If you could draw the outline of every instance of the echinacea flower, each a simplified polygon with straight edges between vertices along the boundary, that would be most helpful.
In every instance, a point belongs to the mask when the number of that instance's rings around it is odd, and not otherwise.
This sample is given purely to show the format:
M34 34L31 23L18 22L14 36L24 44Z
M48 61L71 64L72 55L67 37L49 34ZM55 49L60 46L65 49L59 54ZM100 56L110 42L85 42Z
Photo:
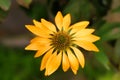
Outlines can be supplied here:
M45 69L45 75L48 76L55 72L59 67L62 63L62 68L65 73L70 67L74 74L77 74L77 71L79 68L80 65L83 69L84 68L85 62L84 56L81 51L78 47L80 47L86 50L90 51L94 51L98 52L99 51L98 48L92 43L100 39L99 37L92 34L95 30L94 29L90 29L86 28L88 26L89 22L87 21L82 21L74 24L70 26L71 21L71 17L70 14L68 14L63 17L62 13L59 11L55 17L55 25L48 21L44 19L41 19L41 22L34 20L33 21L34 25L26 25L26 28L34 34L37 36L29 42L31 43L24 49L29 50L33 50L37 51L34 57L39 57L43 55L43 57L41 63L40 69L41 71Z

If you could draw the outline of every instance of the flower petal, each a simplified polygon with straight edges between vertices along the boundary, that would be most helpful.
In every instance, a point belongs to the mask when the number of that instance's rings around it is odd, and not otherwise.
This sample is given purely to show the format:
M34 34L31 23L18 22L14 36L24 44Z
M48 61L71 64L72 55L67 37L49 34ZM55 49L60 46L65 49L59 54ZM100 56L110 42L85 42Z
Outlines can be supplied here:
M59 53L58 56L56 51L55 54L54 52L48 60L46 64L46 70L45 75L48 76L55 72L58 68L60 65L61 61L62 53Z
M54 24L53 24L50 22L44 19L41 19L42 24L44 25L50 30L54 32L56 32L56 28L55 28Z
M78 31L84 29L88 26L89 22L90 21L83 21L76 23L70 26L70 28L72 28Z
M101 38L92 34L90 34L90 35L78 37L75 37L75 40L83 40L91 42L94 42L100 39Z
M82 68L84 68L85 62L84 56L81 51L77 48L76 47L72 47L72 49L73 49L76 56L77 57L80 64Z
M63 19L63 27L65 31L68 30L69 25L70 27L71 22L71 18L70 14L67 14Z
M70 66L69 60L65 52L63 52L63 56L62 63L62 68L65 73L69 68Z
M78 40L80 41L75 41L75 45L76 44L81 47L85 49L86 50L90 51L94 51L99 52L99 49L91 42L86 41L82 40Z
M61 30L63 26L63 17L61 12L59 10L57 14L55 17L55 22L58 29Z
M50 64L54 64L50 62L54 59L56 62L55 58L56 60L57 52L56 52L52 54L47 61L46 66L45 76L49 76L47 75L51 72L47 71L50 69L48 68L52 68L54 67Z
M41 63L40 71L41 69L41 71L45 69L46 65L47 62L50 56L52 55L53 49L50 49L43 57Z
M49 29L50 25L48 28L47 26L42 24L42 23L35 20L33 20L33 22L35 25L35 26L40 28L40 29L49 33L52 33L52 29L51 31L52 28ZM44 20L43 21L44 23ZM55 27L55 26L54 25L54 27Z
M34 20L33 21L34 25L37 27L41 28L42 26L41 22Z
M43 45L45 45L38 42L35 42L30 44L26 47L25 46L25 50L41 50L39 49L43 46L44 47Z
M39 37L35 37L35 38L31 40L29 45L24 49L27 50L41 50L42 47L50 46L50 40L46 38Z
M74 54L68 49L67 51L68 57L70 64L72 70L74 74L77 74L77 71L79 67L78 61Z
M48 45L42 45L44 46L40 46L38 51L37 52L34 56L36 59L36 57L40 57L42 55L52 47Z
M30 41L31 43L36 42L43 44L47 44L51 42L50 41L48 38L40 37L36 37L34 38Z
M25 25L27 29L33 33L34 34L40 36L49 38L47 37L51 36L48 34L50 33L44 30L42 30L38 27L31 25Z
M83 29L77 32L75 30L76 33L74 35L75 37L79 37L88 35L94 32L96 30L92 29ZM74 30L70 31L72 32L73 31L74 33Z

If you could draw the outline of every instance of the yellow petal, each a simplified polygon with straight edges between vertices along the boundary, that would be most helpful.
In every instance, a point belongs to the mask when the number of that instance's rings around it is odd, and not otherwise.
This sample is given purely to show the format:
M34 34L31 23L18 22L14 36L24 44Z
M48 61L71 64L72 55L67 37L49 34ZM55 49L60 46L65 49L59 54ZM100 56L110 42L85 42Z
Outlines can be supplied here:
M27 29L33 33L34 34L40 36L49 38L47 37L51 36L48 34L50 33L44 30L42 30L38 27L31 25L25 25Z
M59 53L58 56L56 51L55 54L54 52L48 60L46 64L46 70L45 75L48 76L55 72L59 67L61 62L62 53Z
M97 47L91 42L80 40L79 41L75 41L75 45L76 44L86 50L90 51L94 51L98 52L99 51Z
M54 32L56 32L56 28L55 28L54 24L51 23L51 22L44 20L46 19L41 19L42 24L44 25L50 30Z
M74 54L68 49L67 51L68 57L70 64L72 70L74 74L77 74L77 71L79 67L78 61Z
M45 69L46 65L47 62L50 56L52 55L53 49L50 49L43 57L41 63L40 71L41 69L41 71Z
M65 52L63 52L63 56L62 63L62 68L65 73L67 70L68 70L70 66L68 58Z
M42 44L46 44L50 43L50 40L48 38L40 37L36 37L34 38L29 42L33 43L34 42L38 42Z
M35 20L33 20L33 22L37 28L38 26L42 31L46 31L48 33L52 33L52 29L51 31L52 28L49 29L50 26L48 27L42 24L42 23ZM44 23L44 20L43 21Z
M84 29L88 26L89 22L90 21L83 21L76 23L71 26L70 28L72 28L78 31Z
M52 47L48 45L42 45L44 46L40 46L38 51L37 52L34 56L36 59L36 57L40 57L42 55Z
M77 32L76 32L74 36L77 37L79 37L89 35L95 31L94 29L83 29L81 30ZM73 29L71 32L74 31Z
M65 31L68 30L68 26L69 27L71 22L71 18L70 14L67 14L63 19L63 27Z
M29 44L26 48L25 46L25 50L40 50L40 47L44 45L37 42Z
M56 61L57 52L56 52L52 54L49 58L46 64L45 76L50 76L47 74L51 73L49 71L49 69L53 69L55 67L51 65L54 63L50 62L54 59Z
M42 26L41 22L39 22L35 20L33 20L34 25L37 27L41 28Z
M57 14L55 17L55 22L58 29L61 30L63 26L63 17L61 12L59 10Z
M45 47L50 45L50 40L46 38L38 37L36 37L30 41L31 43L24 49L27 50L40 50L42 48L40 47Z
M80 50L78 48L72 47L72 49L73 49L76 56L77 57L80 64L82 68L84 68L85 62L84 56Z
M75 40L83 40L91 42L94 42L100 39L101 38L92 34L90 34L90 35L78 37L75 37Z

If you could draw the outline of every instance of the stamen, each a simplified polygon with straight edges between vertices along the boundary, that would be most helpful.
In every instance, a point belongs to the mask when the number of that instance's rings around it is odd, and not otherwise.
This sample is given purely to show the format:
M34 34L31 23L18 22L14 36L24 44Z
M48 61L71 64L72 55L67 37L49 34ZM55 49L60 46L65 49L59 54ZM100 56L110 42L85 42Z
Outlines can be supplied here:
M59 32L58 32L54 34L53 35L51 39L51 43L53 43L51 45L56 49L60 50L64 50L70 46L72 41L71 39L73 39L71 37L68 33L61 31Z

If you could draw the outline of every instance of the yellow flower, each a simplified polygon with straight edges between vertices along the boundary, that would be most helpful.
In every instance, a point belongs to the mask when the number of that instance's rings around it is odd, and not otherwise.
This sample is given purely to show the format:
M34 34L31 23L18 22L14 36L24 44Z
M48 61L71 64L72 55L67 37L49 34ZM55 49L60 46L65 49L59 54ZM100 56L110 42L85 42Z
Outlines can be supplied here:
M94 51L98 52L99 51L98 48L92 43L100 39L99 37L92 34L94 31L94 29L90 29L86 28L88 26L89 22L87 21L82 21L77 23L70 26L71 21L71 17L70 14L68 14L63 17L62 13L59 11L55 17L55 22L56 26L50 22L45 20L46 19L41 19L41 22L39 22L35 20L33 20L34 25L26 25L26 28L34 34L37 36L29 42L31 43L24 49L29 50L33 50L37 51L34 57L41 57L39 56L43 55L43 58L42 58L40 70L44 70L45 68L45 75L48 76L55 72L59 67L61 63L62 64L62 68L65 73L70 67L73 72L73 73L76 74L77 74L77 70L79 69L79 63L81 67L84 68L85 62L85 61L84 57L82 53L78 48L79 47L80 47L86 50L90 51Z

